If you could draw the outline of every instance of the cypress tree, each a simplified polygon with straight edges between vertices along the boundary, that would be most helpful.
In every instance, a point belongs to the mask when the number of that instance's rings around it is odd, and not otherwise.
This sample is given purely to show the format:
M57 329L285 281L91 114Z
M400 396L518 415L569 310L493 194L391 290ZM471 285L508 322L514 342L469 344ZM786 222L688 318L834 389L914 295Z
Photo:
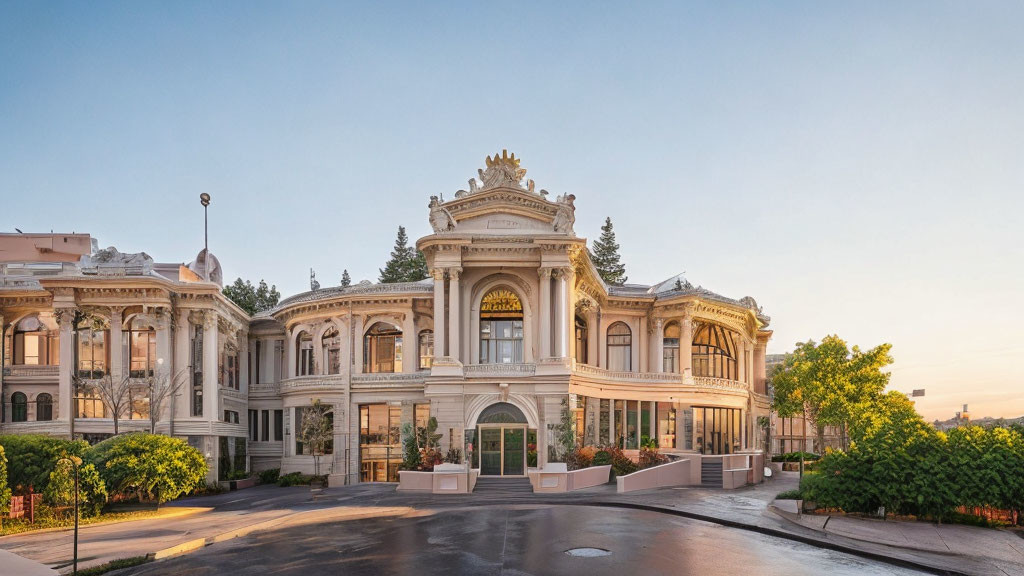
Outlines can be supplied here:
M343 287L347 287L351 285L351 278L347 269L344 269L340 284Z
M602 232L598 240L593 242L593 249L591 253L591 259L605 283L612 285L622 285L629 279L625 274L625 265L620 263L619 246L616 239L611 218L607 217L605 223L601 228Z
M411 282L419 281L427 277L428 273L426 262L424 255L413 247L408 246L408 238L404 226L399 226L394 248L389 259L384 268L379 270L381 283Z

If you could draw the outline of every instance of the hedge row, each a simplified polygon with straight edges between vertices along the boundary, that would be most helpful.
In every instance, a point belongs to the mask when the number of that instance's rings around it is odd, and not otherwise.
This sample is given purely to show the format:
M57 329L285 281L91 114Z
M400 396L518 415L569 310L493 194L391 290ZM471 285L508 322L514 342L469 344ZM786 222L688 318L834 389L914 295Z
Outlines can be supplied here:
M79 461L79 495L84 514L97 514L109 498L132 499L166 502L203 486L207 470L206 462L200 453L183 440L162 435L132 433L119 435L91 447L84 441L73 441L42 435L0 435L0 461L6 451L7 467L0 466L0 498L7 489L18 494L32 492L43 493L46 501L57 506L68 505L74 500L74 468L60 458L68 457Z
M853 445L848 452L832 452L825 455L818 465L819 472L805 477L801 490L805 499L812 500L822 507L841 509L848 512L876 513L884 507L884 513L907 514L942 520L952 518L958 507L995 509L1010 511L1019 522L1024 505L1024 432L1019 428L1000 428L962 427L945 433L907 422L912 425L883 430Z

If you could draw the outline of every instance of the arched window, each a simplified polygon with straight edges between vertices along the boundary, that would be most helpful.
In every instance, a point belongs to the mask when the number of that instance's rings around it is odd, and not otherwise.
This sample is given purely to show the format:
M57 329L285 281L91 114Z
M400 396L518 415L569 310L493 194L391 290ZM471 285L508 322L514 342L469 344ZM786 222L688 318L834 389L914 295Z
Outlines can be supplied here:
M402 333L396 326L383 322L377 322L365 333L363 350L364 360L364 371L368 373L397 373L402 371L402 348L403 340Z
M588 329L586 321L577 314L575 317L575 357L578 363L588 364Z
M313 375L313 337L307 332L303 331L299 335L296 342L296 376L302 376Z
M156 362L156 340L155 331L148 325L136 318L132 318L126 335L128 340L129 352L129 374L131 378L142 378L153 376Z
M52 396L47 393L40 393L36 399L36 421L49 421L53 419L52 408Z
M431 368L434 351L434 336L432 330L424 330L419 333L418 342L419 366L421 370Z
M27 421L27 396L21 392L16 392L11 395L12 415L12 422L23 422Z
M614 371L631 371L631 361L632 357L631 346L631 331L629 327L626 323L620 321L613 324L608 328L607 335L607 349L608 369Z
M737 376L737 366L734 342L730 331L716 324L704 324L695 331L692 348L692 363L694 376L701 377L711 377L735 380Z
M109 331L102 321L93 318L87 317L79 322L77 329L78 376L82 379L96 379L103 378L107 373L109 364L110 350L108 345L109 341Z
M322 348L326 374L340 374L341 370L341 363L340 346L341 340L339 330L335 327L331 327L326 331L322 337Z
M486 294L481 301L480 314L480 364L503 364L523 362L523 338L524 328L522 303L515 293L507 289L495 289Z
M672 373L678 373L680 369L679 359L680 341L680 325L674 321L665 326L663 336L663 372Z
M59 332L51 319L32 315L21 320L14 326L13 339L13 365L57 365L59 361Z

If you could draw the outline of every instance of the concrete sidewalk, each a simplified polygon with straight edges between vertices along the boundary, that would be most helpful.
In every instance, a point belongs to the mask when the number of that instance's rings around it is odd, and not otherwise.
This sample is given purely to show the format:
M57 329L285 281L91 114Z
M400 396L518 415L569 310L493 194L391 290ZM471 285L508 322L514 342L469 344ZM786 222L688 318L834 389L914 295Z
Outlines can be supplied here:
M10 552L0 549L0 566L3 574L7 574L21 576L57 576L58 572L38 562L31 560Z
M863 542L886 545L903 549L969 557L981 557L991 559L999 566L1015 569L1015 573L1024 574L1024 538L1008 531L996 529L950 524L943 525L926 522L910 522L842 516L810 515L798 513L795 500L773 501L769 509L794 524L825 534L834 535Z

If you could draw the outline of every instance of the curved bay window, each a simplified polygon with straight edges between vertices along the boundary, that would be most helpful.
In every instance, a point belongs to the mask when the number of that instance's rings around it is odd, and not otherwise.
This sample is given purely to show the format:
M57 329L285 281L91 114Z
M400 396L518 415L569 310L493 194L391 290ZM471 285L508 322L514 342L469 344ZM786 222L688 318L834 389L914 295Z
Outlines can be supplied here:
M54 366L59 363L59 334L55 325L48 325L48 319L44 319L37 316L29 316L19 321L15 326L13 334L13 365L47 365Z
M680 369L679 357L680 345L680 327L678 323L672 322L667 325L664 329L663 338L663 372L670 373L679 373Z
M11 395L12 417L12 422L26 422L28 409L27 396L21 392L16 392Z
M480 314L480 364L506 364L523 362L523 342L524 328L522 303L515 293L507 289L496 289L486 294L481 301Z
M79 322L76 336L77 340L77 371L79 378L88 379L98 379L104 377L107 373L109 362L110 352L108 344L109 332L101 323L92 319L85 319Z
M613 324L608 328L607 335L607 349L608 369L612 371L631 371L632 346L631 337L631 331L629 327L626 323L620 321Z
M729 330L714 324L704 324L695 331L692 348L692 359L693 375L699 377L711 377L735 380L738 375L734 341Z
M341 370L341 363L340 346L341 342L340 333L337 328L332 327L325 332L321 339L326 374L340 374Z
M743 435L741 410L737 409L705 407L695 407L693 409L695 436L695 449L702 454L733 454L742 450L742 439Z
M402 371L402 349L403 341L402 332L392 325L384 322L377 322L365 333L363 351L364 371L368 373L397 373Z
M432 361L434 353L434 336L432 330L424 330L419 333L418 342L419 366L420 370L430 369L432 365Z
M42 393L37 396L36 401L36 421L49 421L53 419L52 404L52 396L47 393Z
M302 376L313 375L313 341L312 336L308 333L303 331L296 340L296 376Z
M575 321L575 357L578 363L588 364L588 329L586 321L576 314Z
M131 378L143 378L153 376L156 362L156 338L155 331L149 326L137 319L133 319L126 334L128 344L129 374Z

